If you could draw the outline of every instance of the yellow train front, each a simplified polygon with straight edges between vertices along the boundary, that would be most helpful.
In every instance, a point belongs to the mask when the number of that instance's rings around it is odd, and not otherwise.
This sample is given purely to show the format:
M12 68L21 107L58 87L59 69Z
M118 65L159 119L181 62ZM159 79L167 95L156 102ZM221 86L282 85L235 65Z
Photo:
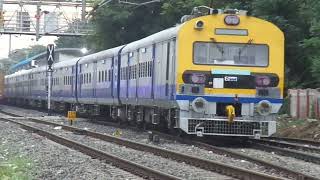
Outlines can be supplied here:
M177 44L177 57L176 98L179 108L179 113L177 116L176 125L181 129L188 134L195 134L199 136L208 135L235 136L245 136L258 138L264 136L269 136L276 132L276 115L282 105L283 99L284 75L284 36L282 31L273 24L264 20L248 16L236 10L220 12L217 9L215 13L190 19L182 25L178 33Z

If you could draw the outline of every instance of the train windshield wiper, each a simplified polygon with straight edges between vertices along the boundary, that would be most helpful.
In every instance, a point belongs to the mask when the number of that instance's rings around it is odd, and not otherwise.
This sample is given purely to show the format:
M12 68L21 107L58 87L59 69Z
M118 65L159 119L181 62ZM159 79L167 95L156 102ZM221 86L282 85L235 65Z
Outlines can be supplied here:
M224 57L224 50L223 46L219 45L214 38L212 38L210 39L214 42L212 43L221 54L221 58L219 59L217 59L216 57L212 57L211 56L212 60L216 60L223 61L224 60L223 55Z
M251 45L253 40L254 39L249 39L249 41L241 48L239 48L238 54L239 62L241 57L242 52L248 48L248 45Z

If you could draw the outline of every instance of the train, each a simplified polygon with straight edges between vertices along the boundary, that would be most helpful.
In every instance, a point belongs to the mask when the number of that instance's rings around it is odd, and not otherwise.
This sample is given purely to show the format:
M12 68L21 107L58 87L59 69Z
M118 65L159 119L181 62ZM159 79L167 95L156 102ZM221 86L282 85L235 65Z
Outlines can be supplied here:
M3 103L5 98L4 93L5 93L4 91L5 87L4 89L5 86L5 82L4 84L5 80L5 73L2 71L0 71L0 103Z
M202 6L194 8L193 13L185 16L181 19L182 23L133 42L82 57L60 62L53 64L51 106L55 109L75 109L80 113L110 117L120 122L127 122L135 124L147 124L160 127L190 135L199 136L224 136L257 138L270 136L276 132L276 116L283 103L284 81L284 34L277 26L265 20L250 16L245 11L234 9L215 9ZM40 107L46 107L47 101L47 66L35 68L16 72L5 76L5 95L8 102Z

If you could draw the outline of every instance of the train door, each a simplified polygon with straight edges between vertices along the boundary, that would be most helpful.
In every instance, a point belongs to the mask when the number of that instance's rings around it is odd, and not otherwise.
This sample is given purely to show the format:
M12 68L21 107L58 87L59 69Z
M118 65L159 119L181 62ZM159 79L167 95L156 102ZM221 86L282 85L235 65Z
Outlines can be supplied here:
M120 98L126 98L127 96L127 71L128 55L126 54L121 54L121 59L117 61L121 61L119 68L120 66L120 72L119 76L120 80L120 90L119 88L120 95L119 93Z
M75 66L71 66L71 97L75 97L75 84L76 80L75 75L76 75L75 71L76 73L75 68Z
M118 96L118 58L116 55L113 59L112 68L112 96L113 98L117 98Z
M82 69L82 64L79 64L78 67L78 90L77 88L78 92L77 94L78 98L80 98L82 97L82 84L83 80Z
M137 58L135 68L136 85L135 92L137 101L138 103L139 95L138 91L140 86L139 87L140 75L140 68L141 54L139 53L139 49L137 52Z
M176 39L174 38L171 42L170 40L169 49L169 56L167 65L168 69L167 67L168 73L167 71L166 81L167 85L166 86L167 90L166 90L168 94L168 99L174 100L174 95L176 91L175 78L175 74L176 68L175 70L176 64Z
M97 103L97 62L96 60L93 64L92 82L93 94L94 102Z
M155 61L155 82L154 89L155 99L167 99L167 90L166 86L168 69L167 64L169 55L170 43L168 42L163 42L156 44Z
M152 47L152 61L151 76L151 98L154 99L154 93L155 87L154 89L155 83L155 68L156 62L155 64L156 54L156 44L153 44Z
M139 56L139 50L137 50L133 55L133 57L129 57L129 79L128 77L129 81L128 86L129 87L128 98L131 99L136 99L137 95L137 78L136 74L137 68L137 60Z

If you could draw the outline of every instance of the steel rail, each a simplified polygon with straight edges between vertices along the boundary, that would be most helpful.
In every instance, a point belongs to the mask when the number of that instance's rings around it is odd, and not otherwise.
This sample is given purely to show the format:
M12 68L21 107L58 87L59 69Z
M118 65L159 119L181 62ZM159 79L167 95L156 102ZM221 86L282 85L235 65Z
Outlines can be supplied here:
M282 137L267 137L269 138L264 138L262 139L267 139L283 141L295 143L302 144L310 145L315 146L319 146L320 148L320 141L316 141L305 139L290 138Z
M313 163L320 165L320 156L317 156L309 154L299 151L290 149L282 148L270 145L265 144L255 141L251 141L251 147L264 151L271 152L275 152L278 154L285 156L291 157Z
M22 123L18 122L14 120L4 118L0 118L0 120L4 121L8 121L19 125L24 129L31 131L47 138L53 141L63 145L81 152L95 158L111 163L116 166L138 176L148 179L156 179L163 180L161 179L175 180L179 180L180 178L161 172L138 164L118 157L113 155L91 147L87 146L83 144L63 137L56 135L44 130Z
M320 148L318 147L314 147L306 146L299 144L294 144L287 142L282 142L278 140L261 139L259 140L251 140L254 142L265 144L273 146L281 147L282 148L299 149L301 150L313 152L320 153Z
M29 118L29 120L33 122L40 123L53 126L61 126L65 130L85 135L96 138L102 140L131 148L136 150L143 151L155 154L165 158L168 158L194 166L199 167L206 170L216 172L227 176L234 177L240 179L251 180L256 179L261 180L268 179L282 179L284 178L269 175L262 173L249 170L209 160L203 159L197 157L179 153L161 148L156 147L141 143L136 142L129 140L95 132L77 128L71 126L63 125L47 121L45 121L33 118Z

